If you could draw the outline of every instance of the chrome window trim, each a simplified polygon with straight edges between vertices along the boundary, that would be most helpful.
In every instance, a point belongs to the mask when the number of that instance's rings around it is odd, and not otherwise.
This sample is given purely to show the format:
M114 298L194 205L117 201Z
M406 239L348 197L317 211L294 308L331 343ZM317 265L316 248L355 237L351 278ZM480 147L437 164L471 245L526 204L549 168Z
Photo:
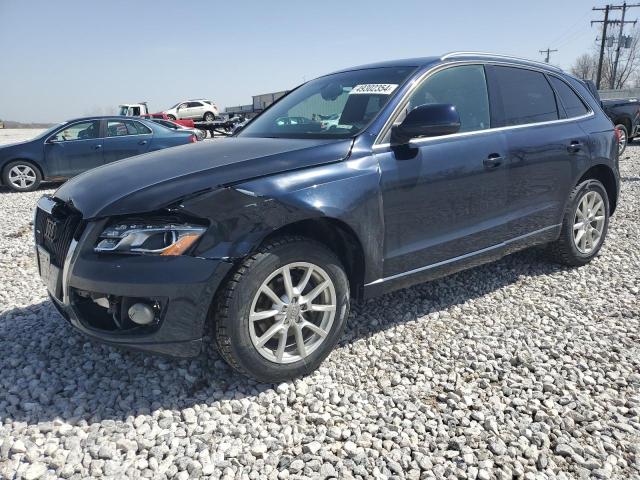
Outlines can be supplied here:
M440 57L441 60L445 60L450 58L463 57L467 56L470 57L486 57L497 58L520 61L529 63L533 65L539 65L544 68L562 72L561 68L545 63L538 61L515 56L478 51L453 51L445 54Z
M545 232L551 229L561 227L561 224L555 224L524 234L494 245L458 256L428 265L378 279L372 282L365 284L365 287L377 285L388 281L393 280L442 266L458 261L473 257L480 254L489 252L527 238L534 235Z
M390 147L390 142L382 143L382 139L385 137L411 96L422 83L430 76L442 70L458 66L469 65L491 65L504 66L531 70L548 75L553 75L563 81L560 76L543 68L539 68L532 66L500 61L466 60L464 61L448 62L437 65L424 72L420 77L416 79L411 87L397 105L387 120L378 134L373 144L373 150L378 150ZM500 127L496 127L433 137L419 138L410 140L409 144L413 145L445 139L462 137L479 134L486 134L490 132L502 131L521 128L526 128L580 120L588 118L595 115L593 110L590 105L581 94L573 90L585 104L590 111L586 114L576 117L524 124ZM550 87L553 91L555 97L555 91L551 85Z

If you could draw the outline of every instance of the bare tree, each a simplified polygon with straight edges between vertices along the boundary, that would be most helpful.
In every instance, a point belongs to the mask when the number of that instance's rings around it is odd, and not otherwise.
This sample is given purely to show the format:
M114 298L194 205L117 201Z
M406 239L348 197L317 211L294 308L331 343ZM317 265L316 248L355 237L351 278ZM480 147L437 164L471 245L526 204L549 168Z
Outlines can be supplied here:
M595 80L597 72L597 58L592 54L585 53L579 56L574 63L570 70L573 75L581 79L586 80Z
M619 89L637 84L640 80L640 32L637 28L630 32L631 40L629 48L621 47L616 77L613 83L614 89ZM570 72L575 76L582 79L596 81L597 73L599 50L597 46L593 54L585 53L579 56L571 67ZM613 44L605 46L600 87L604 89L610 88L616 54L617 42L613 42Z

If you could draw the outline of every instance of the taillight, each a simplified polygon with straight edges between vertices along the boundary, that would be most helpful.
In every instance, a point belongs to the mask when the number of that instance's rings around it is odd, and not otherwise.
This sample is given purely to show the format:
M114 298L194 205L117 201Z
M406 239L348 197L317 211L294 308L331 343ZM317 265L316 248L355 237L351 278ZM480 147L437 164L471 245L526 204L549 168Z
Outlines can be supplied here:
M195 143L197 142L197 138L195 134L192 134L190 137L190 141L191 143Z

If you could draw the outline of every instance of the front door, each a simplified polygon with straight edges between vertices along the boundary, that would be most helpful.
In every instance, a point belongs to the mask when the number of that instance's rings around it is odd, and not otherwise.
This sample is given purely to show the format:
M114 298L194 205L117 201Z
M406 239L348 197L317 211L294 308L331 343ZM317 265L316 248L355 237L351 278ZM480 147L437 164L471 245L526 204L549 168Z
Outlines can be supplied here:
M381 169L381 183L383 199L385 237L384 256L384 276L390 276L452 259L500 244L505 238L507 179L503 162L507 151L506 137L503 132L490 129L490 111L485 73L483 65L465 65L444 69L429 76L413 93L403 111L407 112L419 105L434 103L454 105L460 115L461 129L458 134L413 140L406 146L377 148L376 153ZM394 122L398 123L404 118L402 113Z
M178 107L176 113L177 111L177 118L180 119L186 119L190 118L191 115L190 102L185 102Z
M103 140L100 136L100 120L77 122L65 126L50 137L45 144L45 159L51 176L68 178L103 164Z

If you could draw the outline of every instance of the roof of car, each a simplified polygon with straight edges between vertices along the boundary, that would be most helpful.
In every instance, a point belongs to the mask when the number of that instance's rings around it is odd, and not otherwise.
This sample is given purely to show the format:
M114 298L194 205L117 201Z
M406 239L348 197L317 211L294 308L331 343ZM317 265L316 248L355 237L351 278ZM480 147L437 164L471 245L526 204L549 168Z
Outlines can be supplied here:
M101 120L105 119L122 120L130 120L149 121L149 119L144 118L136 116L134 117L129 116L113 115L106 116L96 116L82 117L69 119L62 123L76 122L80 121Z
M414 58L402 59L379 62L342 69L334 73L373 68L396 67L423 67L434 64L448 61L459 60L507 61L511 63L518 64L525 66L532 66L558 72L563 72L560 68L549 64L513 56L493 53L465 51L455 51L439 56L435 56Z

